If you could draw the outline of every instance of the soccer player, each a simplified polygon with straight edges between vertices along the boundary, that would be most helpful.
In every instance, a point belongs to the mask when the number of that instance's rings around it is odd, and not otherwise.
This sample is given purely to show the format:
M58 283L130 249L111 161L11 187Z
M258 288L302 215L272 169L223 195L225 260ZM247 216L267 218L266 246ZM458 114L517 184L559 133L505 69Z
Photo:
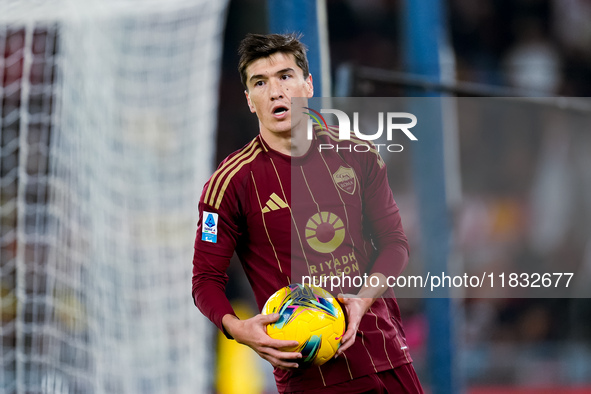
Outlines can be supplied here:
M338 133L330 127L315 127L311 141L302 130L308 120L299 108L292 108L291 98L312 98L314 89L304 46L295 35L249 35L241 42L239 69L249 109L259 118L259 135L244 147L226 158L205 185L199 204L199 217L193 264L193 297L198 308L228 337L248 346L273 365L278 391L282 393L423 393L413 367L401 322L400 312L392 290L385 285L387 276L399 275L408 262L408 246L397 207L388 184L385 165L375 148L362 153L346 147L362 141L338 141ZM227 279L226 269L235 250L253 290L260 311L270 295L288 284L301 281L302 276L365 276L373 279L360 288L341 286L338 296L347 317L347 328L335 358L321 366L299 367L300 353L285 351L288 347L298 345L295 341L271 339L266 333L266 325L277 320L279 315L257 315L244 321L237 318L225 294ZM318 150L319 144L338 144L341 150Z

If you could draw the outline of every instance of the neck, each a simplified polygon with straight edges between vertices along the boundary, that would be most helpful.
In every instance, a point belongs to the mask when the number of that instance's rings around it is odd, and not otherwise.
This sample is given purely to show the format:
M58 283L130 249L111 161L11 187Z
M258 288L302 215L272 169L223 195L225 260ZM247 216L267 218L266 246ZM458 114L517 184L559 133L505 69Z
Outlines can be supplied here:
M299 157L305 155L309 150L311 145L311 141L306 138L305 132L298 132L293 135L291 139L291 156L295 157Z
M311 146L311 141L306 138L305 132L299 133L292 133L291 130L284 133L278 134L261 129L260 134L268 145L274 150L289 156L298 157L305 155Z

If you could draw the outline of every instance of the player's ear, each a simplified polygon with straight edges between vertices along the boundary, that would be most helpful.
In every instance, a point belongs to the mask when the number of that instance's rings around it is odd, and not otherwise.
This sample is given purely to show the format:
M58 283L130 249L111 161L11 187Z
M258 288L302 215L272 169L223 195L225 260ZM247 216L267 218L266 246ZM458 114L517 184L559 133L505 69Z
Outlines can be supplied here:
M248 105L251 112L251 113L255 113L256 111L255 107L253 105L250 99L248 90L246 90L244 91L247 102Z
M306 79L306 81L308 93L307 97L309 98L313 97L314 91L313 80L311 72Z

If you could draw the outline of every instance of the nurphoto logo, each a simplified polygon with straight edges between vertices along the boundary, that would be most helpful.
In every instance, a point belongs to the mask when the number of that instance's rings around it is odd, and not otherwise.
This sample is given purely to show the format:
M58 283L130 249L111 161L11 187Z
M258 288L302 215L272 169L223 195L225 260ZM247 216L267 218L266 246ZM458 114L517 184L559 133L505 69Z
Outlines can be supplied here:
M405 112L378 112L378 130L372 134L367 134L360 131L359 124L359 112L353 112L353 127L351 127L351 122L349 117L345 112L335 109L320 109L320 112L308 107L304 108L310 111L306 113L309 117L307 125L307 138L312 141L314 123L318 124L320 128L328 131L328 125L322 114L330 113L336 116L338 123L338 140L352 140L351 130L354 134L353 139L360 143L352 145L342 146L330 144L319 144L319 151L326 150L353 150L357 152L365 152L371 149L370 144L362 143L362 141L374 141L380 138L384 133L384 123L386 123L385 131L387 141L391 142L395 132L402 132L410 141L416 141L419 139L409 130L417 125L417 119L415 115ZM376 143L372 145L379 151L382 146L389 152L401 152L404 147L400 144L390 144ZM401 123L400 119L406 119L411 121L409 122Z

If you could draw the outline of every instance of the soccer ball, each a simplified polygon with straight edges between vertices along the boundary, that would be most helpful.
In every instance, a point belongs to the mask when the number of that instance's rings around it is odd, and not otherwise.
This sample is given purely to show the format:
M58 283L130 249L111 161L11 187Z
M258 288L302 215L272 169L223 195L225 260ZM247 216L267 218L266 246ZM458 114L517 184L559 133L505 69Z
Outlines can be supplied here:
M274 313L280 314L280 318L275 322L267 325L267 334L274 339L289 340L295 340L299 342L298 346L284 350L299 352L303 355L299 365L322 365L334 356L339 346L345 330L345 319L343 311L337 300L328 292L320 288L296 283L278 290L269 298L263 308L262 314L266 315Z

